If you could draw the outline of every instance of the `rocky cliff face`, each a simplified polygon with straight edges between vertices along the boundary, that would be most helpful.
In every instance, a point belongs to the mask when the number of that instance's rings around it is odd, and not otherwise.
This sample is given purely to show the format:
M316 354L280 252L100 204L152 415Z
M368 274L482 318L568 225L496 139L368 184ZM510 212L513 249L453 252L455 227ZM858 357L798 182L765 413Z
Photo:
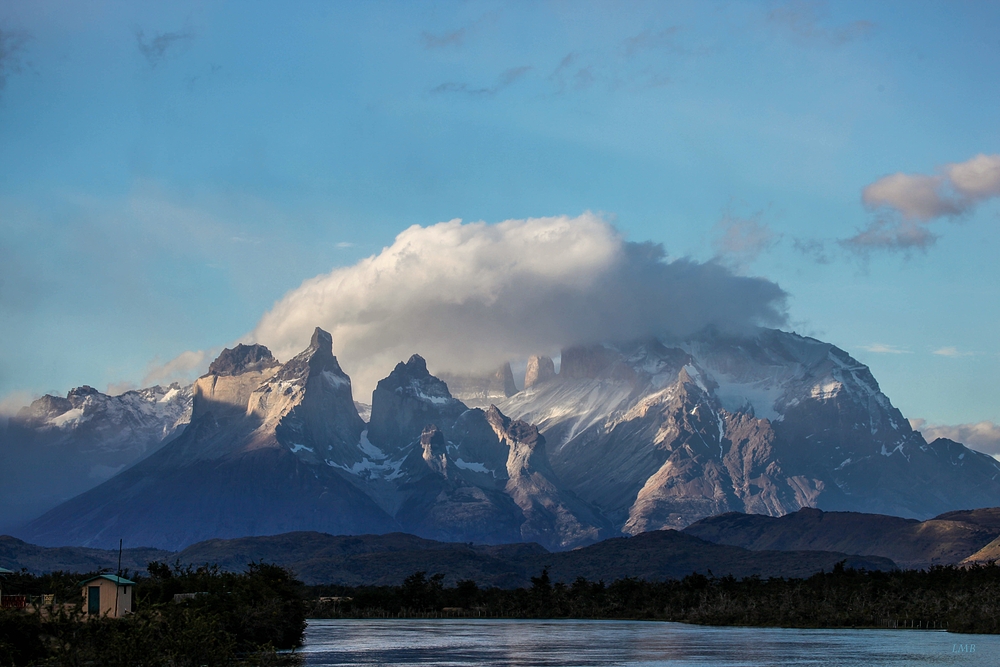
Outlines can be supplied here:
M523 512L525 520L520 529L522 539L563 548L568 548L596 541L613 533L610 524L600 513L563 488L551 467L545 452L545 441L535 426L522 421L513 421L502 414L495 406L491 406L484 416L501 445L507 447L508 455L506 464L507 476L505 490Z
M11 530L17 525L102 482L156 450L185 427L191 417L192 388L172 385L126 392L118 396L110 396L88 386L73 389L64 397L45 395L21 410L0 433L0 504L3 508L0 531Z
M527 362L524 383L524 388L527 389L535 385L543 383L556 377L556 374L553 360L546 356L540 356L534 355L529 358Z
M365 425L354 404L350 378L342 370L332 352L332 336L317 328L307 349L280 368L274 375L263 382L250 396L247 412L261 421L247 448L284 447L313 462L332 461L345 465L359 460L358 444Z
M197 419L210 411L216 419L229 416L241 418L247 409L247 404L251 394L264 380L271 377L278 369L280 365L267 348L261 345L240 345L233 349L224 349L218 358L210 365L208 373L194 382L193 418Z
M656 341L564 350L561 373L553 380L528 388L499 406L505 413L537 424L546 437L553 470L571 491L598 507L618 527L631 534L661 528L680 528L702 518L731 510L779 516L803 507L872 512L924 519L953 508L995 506L1000 500L1000 463L947 440L927 444L890 403L867 368L833 345L778 331L762 330L752 337L736 338L708 335L666 346Z

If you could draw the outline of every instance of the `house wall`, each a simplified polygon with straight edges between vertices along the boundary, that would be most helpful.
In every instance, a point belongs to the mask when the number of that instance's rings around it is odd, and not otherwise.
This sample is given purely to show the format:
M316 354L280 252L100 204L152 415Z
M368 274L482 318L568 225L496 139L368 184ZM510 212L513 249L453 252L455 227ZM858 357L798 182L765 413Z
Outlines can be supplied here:
M85 610L87 609L88 597L88 591L91 586L100 586L100 616L115 617L115 597L117 592L118 600L118 617L132 612L132 593L133 586L129 585L118 586L112 581L103 578L89 582L83 586L81 591Z

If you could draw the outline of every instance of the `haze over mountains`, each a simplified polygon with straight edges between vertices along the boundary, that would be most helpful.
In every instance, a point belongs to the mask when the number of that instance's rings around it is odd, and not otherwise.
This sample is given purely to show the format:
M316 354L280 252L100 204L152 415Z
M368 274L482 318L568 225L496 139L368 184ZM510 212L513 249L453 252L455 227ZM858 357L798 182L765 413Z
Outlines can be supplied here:
M23 409L0 432L0 507L4 508L0 521L0 530L8 530L97 485L154 451L183 430L191 418L192 387L176 385L166 387L155 386L111 397L85 385L71 390L66 397L44 396Z
M524 388L518 391L509 365L485 377L451 377L451 385L431 374L420 355L399 364L373 391L369 422L360 417L350 381L333 354L331 335L317 328L307 349L282 365L261 345L241 345L223 353L190 389L144 390L173 406L170 411L146 410L143 432L162 432L167 441L154 453L109 445L138 462L95 487L36 518L15 532L31 543L115 547L119 542L175 550L203 540L310 530L338 534L405 532L436 540L493 544L534 541L552 550L573 548L617 535L688 526L699 519L732 511L781 516L805 507L879 513L924 520L947 511L1000 505L1000 462L949 440L926 443L882 393L868 369L835 346L781 331L762 329L741 337L708 331L679 340L649 340L564 349L558 373L551 358L535 357L528 362ZM4 452L30 446L42 453L84 442L82 425L97 433L108 418L76 407L70 399L41 398L10 422ZM186 391L191 394L190 423L171 439L185 410Z

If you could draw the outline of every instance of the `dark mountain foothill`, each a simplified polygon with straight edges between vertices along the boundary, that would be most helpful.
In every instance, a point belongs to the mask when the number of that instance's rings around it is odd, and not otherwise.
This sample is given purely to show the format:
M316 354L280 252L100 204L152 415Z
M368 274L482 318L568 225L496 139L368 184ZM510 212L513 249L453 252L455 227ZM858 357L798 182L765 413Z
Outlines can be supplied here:
M288 568L307 584L372 585L397 585L415 572L444 575L444 582L450 585L462 580L474 580L481 586L513 588L529 585L532 578L546 568L554 581L571 582L581 576L594 581L611 581L628 577L654 581L682 578L693 573L720 576L799 577L833 569L838 562L857 569L892 570L897 566L889 559L820 551L755 551L715 544L672 530L656 531L630 538L614 538L572 551L552 552L535 543L484 545L429 540L408 534L337 536L316 532L296 532L269 536L205 540L176 553L150 549L126 549L124 563L133 570L143 570L149 560L196 566L217 565L225 571L242 572L250 562L266 562ZM115 565L118 551L74 547L48 548L29 545L9 537L0 538L0 565L23 567L38 573L61 569L87 571Z
M715 543L736 546L753 550L825 550L889 558L902 568L923 569L936 565L954 565L964 561L1000 536L1000 508L948 513L922 522L916 520L882 515L850 512L825 512L808 507L780 517L729 513L701 520L684 529L684 533Z
M307 584L378 585L397 585L414 572L441 573L448 585L467 578L481 585L511 588L529 585L531 578L547 568L553 581L571 582L581 576L594 581L610 581L630 577L654 581L682 578L694 572L722 576L799 577L832 570L839 561L857 569L892 570L897 567L889 559L820 551L760 552L715 544L668 529L630 538L615 538L571 551L550 552L535 544L481 545L436 542L402 534L343 537L305 533L233 540L215 540L194 545L176 555L184 563L218 563L226 569L241 569L245 558L252 555L291 568Z
M99 549L80 547L42 547L30 544L8 535L0 535L0 567L17 572L23 569L35 575L57 571L82 573L98 571L117 571L119 563L119 550ZM168 561L176 554L169 551L141 547L124 549L121 553L121 568L135 572L144 572L151 561Z

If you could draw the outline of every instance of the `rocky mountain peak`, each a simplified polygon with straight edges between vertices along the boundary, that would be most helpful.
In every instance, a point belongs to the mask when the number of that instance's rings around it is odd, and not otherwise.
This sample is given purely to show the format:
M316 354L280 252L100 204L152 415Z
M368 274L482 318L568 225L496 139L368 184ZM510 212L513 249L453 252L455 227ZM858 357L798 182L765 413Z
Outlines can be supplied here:
M556 377L554 362L550 357L533 355L528 359L524 382L525 389L547 381Z
M220 354L209 366L208 375L223 376L233 376L252 371L259 371L280 365L268 348L259 344L246 345L238 344L232 349L226 348Z
M427 368L425 359L418 354L413 354L404 365L409 372L415 375L429 375Z
M436 423L446 430L468 407L452 396L445 382L429 373L424 359L415 353L406 363L398 363L392 372L378 383L372 397L372 406L368 437L372 443L384 448L396 449L417 439L427 424Z
M93 395L99 395L102 393L89 385L82 385L82 386L72 389L68 392L67 397L71 402L76 403L75 398L81 401L87 397Z
M495 405L491 405L485 412L486 418L499 440L509 446L514 442L533 450L540 445L544 446L544 439L539 432L537 426L521 420L512 420L501 412Z
M318 350L328 350L332 356L333 340L332 334L318 327L316 327L311 337L310 344L310 348Z
M326 373L325 377L331 382L350 382L333 353L333 339L331 334L317 327L314 331L308 347L280 368L274 377L276 381L292 382L299 380L304 381L309 378L317 375Z
M272 446L279 444L298 452L310 452L312 459L321 460L356 461L360 455L357 447L364 424L354 404L351 381L341 368L332 350L333 339L329 333L316 327L307 348L281 367L255 389L249 399L248 411L262 421L253 440L253 446Z

